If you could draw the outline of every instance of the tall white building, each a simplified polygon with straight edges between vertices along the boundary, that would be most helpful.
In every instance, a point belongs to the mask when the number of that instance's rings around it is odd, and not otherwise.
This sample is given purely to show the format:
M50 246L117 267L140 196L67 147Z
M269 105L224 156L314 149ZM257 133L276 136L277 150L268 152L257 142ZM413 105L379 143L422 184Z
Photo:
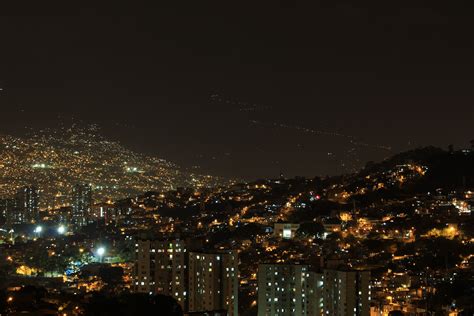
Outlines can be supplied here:
M322 299L322 275L309 271L309 266L305 265L279 264L260 264L258 270L258 316L286 315L290 316L311 315L317 315L321 308Z
M79 227L87 225L91 219L92 195L92 186L89 184L78 184L73 187L72 192L72 200L71 207L72 205L71 222L72 224Z
M307 282L307 292L308 302L307 311L307 315L320 316L324 315L323 301L324 297L324 292L323 294L324 286L324 278L322 273L317 273L310 270L309 275Z
M136 244L136 260L134 280L134 291L139 293L160 294L171 296L175 298L185 310L187 304L187 249L184 241L180 240L172 240L168 241L156 240L138 240Z
M368 316L370 313L370 299L371 294L370 287L370 271L365 271L349 270L345 271L341 270L324 270L324 288L323 307L325 315L336 316Z
M228 252L213 253L197 252L191 252L189 255L189 311L192 312L227 310L227 315L232 316L238 316L238 258L236 252L230 251Z
M16 196L16 206L17 208L12 217L12 223L16 224L25 223L33 223L39 220L39 189L35 186L27 186L18 190Z
M11 226L15 221L17 218L17 203L18 203L17 199L9 198L11 199L0 199L0 216L3 216L6 220L6 222L7 226Z
M368 316L370 312L370 271L342 270L324 270L322 274L310 271L308 265L284 264L260 264L258 272L258 316L288 315L297 316Z
M137 240L136 245L136 259L134 275L134 291L139 293L160 294L173 296L186 312L200 312L226 310L228 315L238 315L238 258L237 253L232 251L206 252L189 252L186 244L183 240Z

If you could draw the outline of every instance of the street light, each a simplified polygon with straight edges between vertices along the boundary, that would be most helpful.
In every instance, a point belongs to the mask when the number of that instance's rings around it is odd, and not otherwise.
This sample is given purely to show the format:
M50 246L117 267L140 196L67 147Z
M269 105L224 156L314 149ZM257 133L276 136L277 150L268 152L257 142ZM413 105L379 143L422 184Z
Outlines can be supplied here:
M101 261L102 263L102 259L104 255L106 250L105 247L101 247L103 246L99 247L96 251L97 256L98 255L100 263Z
M39 238L41 233L43 229L42 226L37 226L34 231L36 233L37 237L38 238Z
M57 229L58 234L63 235L66 231L66 227L64 225L60 225Z
M10 239L13 245L15 244L14 237L13 235L14 231L13 229L10 229L9 234L10 232Z
M105 249L104 247L100 247L97 249L97 253L99 256L103 256L105 253Z

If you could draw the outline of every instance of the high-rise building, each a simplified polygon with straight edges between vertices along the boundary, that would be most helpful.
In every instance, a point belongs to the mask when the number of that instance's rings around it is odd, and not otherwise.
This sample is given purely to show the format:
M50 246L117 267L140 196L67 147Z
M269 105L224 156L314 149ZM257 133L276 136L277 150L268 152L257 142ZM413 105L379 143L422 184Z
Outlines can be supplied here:
M307 315L318 316L324 316L323 300L324 296L323 293L324 285L324 281L323 274L310 271L307 282L307 291L306 295L308 299L307 311Z
M192 312L227 310L227 315L234 316L238 316L238 258L236 252L231 251L227 252L215 252L211 253L207 252L190 252L189 257L189 311Z
M92 188L90 184L78 184L73 187L72 194L72 206L71 223L76 226L84 226L88 224L90 220L90 215L92 204Z
M33 186L27 186L18 190L16 196L16 204L17 208L16 210L11 218L13 224L28 223L33 223L39 220L39 192L37 187Z
M17 203L16 199L10 199L6 198L8 199L0 199L0 218L1 216L5 220L5 224L8 226L12 224L15 213L17 210Z
M289 315L301 316L310 315L321 315L322 293L322 275L308 270L309 266L305 265L287 264L260 264L258 268L258 316Z
M227 315L237 315L238 307L238 258L235 252L229 251L206 253L208 252L194 252L188 251L189 243L178 239L174 240L138 240L136 244L136 261L134 275L134 291L139 293L162 294L174 297L186 312L202 312L220 310L227 310Z
M181 304L183 308L187 308L187 275L186 271L187 265L187 250L184 241L180 240L165 241L157 240L138 240L136 244L136 251L137 259L135 268L134 287L135 292L154 294L162 294L172 296Z
M334 316L365 316L370 314L370 271L326 269L321 273L310 271L308 265L284 264L260 264L258 271L258 316L272 315L321 316L325 315Z
M370 271L346 270L328 270L323 271L324 279L324 288L323 307L325 315L336 316L345 316L349 315L360 316L365 316L370 314Z

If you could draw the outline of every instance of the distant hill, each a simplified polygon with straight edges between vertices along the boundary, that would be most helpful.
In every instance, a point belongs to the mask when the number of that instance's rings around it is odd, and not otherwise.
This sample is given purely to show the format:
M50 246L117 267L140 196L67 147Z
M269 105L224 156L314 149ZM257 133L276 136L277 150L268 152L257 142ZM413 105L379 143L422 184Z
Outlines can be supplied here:
M433 147L425 147L398 154L379 163L369 163L358 175L361 177L376 173L381 173L396 169L399 166L416 165L425 168L423 176L418 177L412 181L408 181L405 185L414 190L419 190L426 191L438 189L450 190L474 187L474 150L466 149L455 151L448 151Z
M69 128L51 129L36 132L27 137L20 138L7 135L0 135L0 197L11 197L19 187L34 184L40 187L42 207L55 207L68 204L72 185L79 183L91 183L94 189L94 196L95 200L114 199L135 195L148 191L162 191L182 186L189 187L215 186L227 182L223 179L207 175L196 174L183 169L171 162L155 157L140 154L127 149L117 142L106 139L102 136L98 127L94 125L84 127L75 125Z

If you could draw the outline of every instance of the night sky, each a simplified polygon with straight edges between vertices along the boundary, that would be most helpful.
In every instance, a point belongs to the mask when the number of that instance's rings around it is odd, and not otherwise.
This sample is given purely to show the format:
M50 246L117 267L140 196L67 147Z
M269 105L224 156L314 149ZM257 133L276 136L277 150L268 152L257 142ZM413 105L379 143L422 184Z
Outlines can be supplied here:
M131 1L101 3L94 7L76 6L70 1L11 1L0 6L0 133L22 135L25 126L36 128L56 126L61 121L80 120L101 125L108 137L122 142L131 149L165 158L187 167L199 165L208 173L249 179L278 176L281 171L287 176L313 176L347 172L369 160L378 160L397 152L423 145L464 147L473 138L474 90L474 13L468 1L312 1L308 5L293 1L203 1L155 1L147 6Z

